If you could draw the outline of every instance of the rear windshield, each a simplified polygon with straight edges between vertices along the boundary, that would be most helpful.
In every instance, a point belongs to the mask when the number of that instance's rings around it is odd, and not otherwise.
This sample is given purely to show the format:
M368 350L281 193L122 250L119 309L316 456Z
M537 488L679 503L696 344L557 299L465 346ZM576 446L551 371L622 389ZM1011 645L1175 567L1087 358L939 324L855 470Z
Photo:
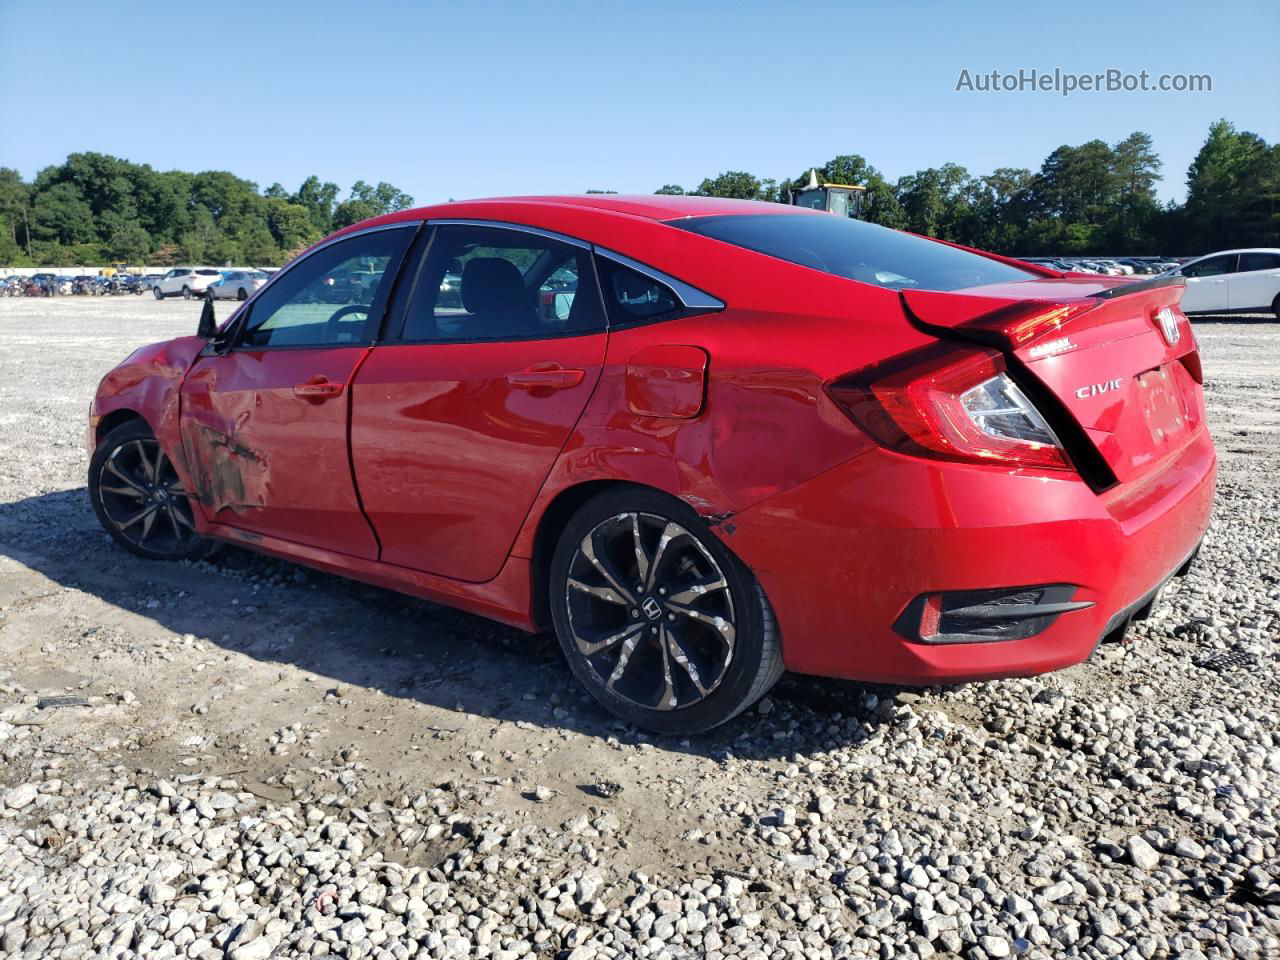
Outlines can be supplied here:
M206 276L217 276L222 275L220 271L209 269L202 269L194 271L197 275Z
M670 225L823 272L887 288L944 291L1036 278L1035 274L951 246L865 222L833 215L751 214L691 218L668 222Z

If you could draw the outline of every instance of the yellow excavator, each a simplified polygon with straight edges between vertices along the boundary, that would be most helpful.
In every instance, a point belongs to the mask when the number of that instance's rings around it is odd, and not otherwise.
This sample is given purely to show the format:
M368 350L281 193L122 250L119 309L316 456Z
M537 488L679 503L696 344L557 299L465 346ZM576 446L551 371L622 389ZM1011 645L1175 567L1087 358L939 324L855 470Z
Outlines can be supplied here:
M795 190L787 188L787 200L789 204L828 212L839 216L861 219L864 211L866 188L862 186L819 182L815 169L811 169L808 182L805 186Z

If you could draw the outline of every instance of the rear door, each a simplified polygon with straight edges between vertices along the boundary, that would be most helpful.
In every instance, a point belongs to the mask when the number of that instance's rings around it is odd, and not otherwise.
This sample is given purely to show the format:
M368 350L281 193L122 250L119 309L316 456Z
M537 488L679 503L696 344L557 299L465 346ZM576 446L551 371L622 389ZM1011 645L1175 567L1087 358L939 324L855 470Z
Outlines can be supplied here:
M1231 308L1236 310L1259 309L1269 310L1274 300L1280 293L1280 253L1258 251L1239 254L1236 270L1230 277L1230 298Z
M601 373L607 334L590 249L576 241L510 227L448 223L437 226L411 283L406 269L403 302L393 309L388 341L376 346L357 376L353 392L351 451L362 503L381 541L383 561L463 580L484 582L500 570L540 488L578 420Z
M1236 258L1234 254L1225 254L1208 258L1189 264L1180 271L1186 279L1186 287L1180 304L1184 312L1210 312L1230 309L1230 278Z
M287 268L237 319L231 348L225 353L203 355L192 368L182 387L182 436L201 508L208 520L244 531L369 559L377 557L377 543L357 499L348 453L350 383L367 352L383 313L396 272L416 226L366 231L322 246ZM367 269L379 278L360 298L337 303L324 281L334 270Z

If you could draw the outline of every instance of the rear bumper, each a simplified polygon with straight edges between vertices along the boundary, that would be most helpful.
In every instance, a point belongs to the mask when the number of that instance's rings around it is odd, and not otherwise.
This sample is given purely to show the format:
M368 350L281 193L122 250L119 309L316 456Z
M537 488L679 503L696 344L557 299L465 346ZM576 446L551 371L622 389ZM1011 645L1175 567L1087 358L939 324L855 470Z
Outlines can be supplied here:
M780 623L787 667L798 672L885 682L923 684L1034 675L1085 661L1101 639L1137 613L1193 553L1208 527L1217 464L1209 434L1201 429L1190 443L1138 482L1099 496L1078 479L914 459L877 449L738 514L715 528L724 541L753 569L769 597ZM1044 631L1023 639L957 644L912 643L893 628L913 600L926 593L1007 588L1039 584L1070 584L1078 587L1072 599L1090 605L1058 616Z

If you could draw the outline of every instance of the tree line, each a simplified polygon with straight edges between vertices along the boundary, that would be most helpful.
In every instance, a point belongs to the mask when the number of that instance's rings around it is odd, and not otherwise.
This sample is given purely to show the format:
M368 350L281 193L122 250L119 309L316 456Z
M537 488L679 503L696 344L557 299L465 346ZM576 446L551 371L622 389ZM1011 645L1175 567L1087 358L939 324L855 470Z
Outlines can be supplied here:
M335 229L378 215L411 207L414 199L389 183L356 182L342 199L339 186L311 175L292 193L277 183L260 192L256 184L227 172L165 172L100 153L73 153L61 164L42 169L29 184L15 170L0 167L0 264L64 266L122 261L134 264L172 265L182 263L278 265Z
M1055 149L1037 169L1003 168L977 176L955 163L921 170L891 182L859 154L844 154L814 166L821 180L867 187L866 219L879 224L1007 254L1037 255L1144 254L1193 255L1235 246L1280 246L1280 146L1222 120L1215 122L1187 173L1185 202L1162 204L1154 193L1163 167L1148 135L1138 131L1112 145L1100 140ZM79 153L43 170L29 184L13 169L0 168L0 264L57 266L118 261L163 265L186 263L277 265L333 230L367 218L413 206L413 198L388 183L356 182L342 199L339 186L311 175L292 193L276 182L261 192L255 183L226 172L165 172L99 153ZM808 167L793 179L765 179L743 171L727 171L689 188L669 183L655 192L785 202L787 192L808 182Z
M1187 196L1183 203L1161 203L1154 192L1163 168L1149 135L1138 131L1112 145L1100 140L1055 149L1035 172L1025 168L999 168L987 175L976 175L953 163L918 171L891 182L859 154L841 155L815 167L820 181L866 186L866 219L879 224L1005 254L1034 256L1107 254L1120 255L1194 255L1237 246L1280 246L1280 147L1222 120L1215 122L1186 174ZM666 184L658 193L729 197L784 202L787 190L801 188L808 180L808 168L791 180L764 179L742 171L730 171L703 180L695 189Z

